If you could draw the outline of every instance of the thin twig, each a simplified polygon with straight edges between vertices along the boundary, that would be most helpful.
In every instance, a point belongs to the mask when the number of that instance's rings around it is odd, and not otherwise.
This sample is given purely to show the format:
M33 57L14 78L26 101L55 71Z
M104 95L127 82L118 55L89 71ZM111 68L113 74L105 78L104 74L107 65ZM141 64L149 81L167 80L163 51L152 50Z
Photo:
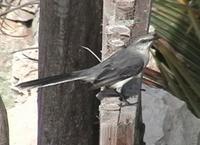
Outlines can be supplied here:
M8 0L4 0L6 1L4 2L10 6L12 6L11 2L12 4L14 0L12 0L8 2Z
M0 3L0 7L8 7L10 5L7 5Z
M100 58L90 49L88 47L82 46L80 46L90 52L99 62L102 62Z
M39 4L39 1L34 1L30 2L17 6L10 9L1 13L0 16L0 17L5 15L9 13L19 9L26 6L35 4Z
M37 45L36 47L31 47L18 50L11 52L11 54L15 54L15 53L29 50L38 49Z
M38 71L38 69L33 69L35 70L32 70L25 74L24 77L28 77L31 73Z
M22 55L26 57L28 59L33 61L38 62L38 59L37 59L30 57L23 53Z

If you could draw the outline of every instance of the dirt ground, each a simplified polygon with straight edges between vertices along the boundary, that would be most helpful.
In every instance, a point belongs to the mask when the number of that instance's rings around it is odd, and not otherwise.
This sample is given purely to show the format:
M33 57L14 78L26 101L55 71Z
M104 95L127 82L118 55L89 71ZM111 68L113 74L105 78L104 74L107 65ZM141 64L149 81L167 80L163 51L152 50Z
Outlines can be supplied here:
M36 96L32 96L28 98L26 102L22 104L20 103L16 104L16 106L8 110L9 129L10 137L10 145L36 145L37 131L37 98Z
M0 32L0 89L0 93L2 97L7 108L8 119L9 123L10 145L36 145L37 125L37 104L36 91L27 92L27 90L21 91L14 87L16 83L37 77L37 63L31 61L25 56L31 56L29 57L37 56L36 50L30 51L32 52L25 51L21 53L12 53L14 51L29 47L33 45L32 40L32 35L31 31L21 24L12 22L11 21L7 21L8 24L12 25L15 30L12 34L19 36L27 35L27 37L11 37L7 35L2 35ZM12 31L7 31L8 33Z

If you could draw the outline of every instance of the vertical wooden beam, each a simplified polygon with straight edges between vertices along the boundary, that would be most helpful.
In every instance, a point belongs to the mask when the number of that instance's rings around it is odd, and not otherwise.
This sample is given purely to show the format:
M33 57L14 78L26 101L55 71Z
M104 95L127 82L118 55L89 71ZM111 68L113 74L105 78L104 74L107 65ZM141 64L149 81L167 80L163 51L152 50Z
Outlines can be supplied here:
M150 12L151 0L104 0L103 11L103 28L102 51L103 59L105 59L111 55L123 46L128 44L130 39L133 39L139 35L147 33L149 22L149 16ZM135 97L131 97L128 101L132 103L139 102L135 105L120 107L121 101L120 103L119 98L109 96L103 99L99 107L100 113L100 145L141 145L144 143L142 142L144 131L144 125L142 124L141 103L141 99L140 94Z
M110 96L105 98L101 101L100 110L100 145L133 145L134 141L134 129L135 123L136 105L123 107L119 107L120 103L119 98ZM102 38L103 45L102 54L104 59L108 57L123 46L128 44L129 38L130 40L131 30L134 25L134 14L135 0L105 0L103 9L103 40ZM128 101L136 102L138 98L133 98Z

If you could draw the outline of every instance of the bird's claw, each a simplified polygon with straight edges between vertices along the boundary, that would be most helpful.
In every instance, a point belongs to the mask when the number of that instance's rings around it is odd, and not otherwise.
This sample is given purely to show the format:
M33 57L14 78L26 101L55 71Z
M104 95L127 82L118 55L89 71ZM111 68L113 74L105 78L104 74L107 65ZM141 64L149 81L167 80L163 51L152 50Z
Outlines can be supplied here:
M123 102L118 105L121 107L128 106L132 106L137 104L138 102L131 103L124 98L125 97L120 97L120 101Z

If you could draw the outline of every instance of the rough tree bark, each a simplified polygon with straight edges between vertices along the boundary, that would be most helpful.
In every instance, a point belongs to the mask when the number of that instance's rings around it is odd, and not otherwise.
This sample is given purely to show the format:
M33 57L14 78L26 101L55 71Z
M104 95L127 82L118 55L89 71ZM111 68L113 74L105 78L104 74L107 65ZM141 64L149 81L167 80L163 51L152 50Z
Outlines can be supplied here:
M86 46L92 49L95 53L100 54L101 38L101 16L102 0L42 0L40 6L40 17L39 40L39 77L49 76L81 69L94 65L98 61L90 54L79 46L81 45ZM95 92L90 90L89 91L90 85L79 82L73 82L41 89L39 90L38 101L39 116L38 123L38 145L91 145L98 144L98 140L95 138L98 136L94 130L95 110Z

